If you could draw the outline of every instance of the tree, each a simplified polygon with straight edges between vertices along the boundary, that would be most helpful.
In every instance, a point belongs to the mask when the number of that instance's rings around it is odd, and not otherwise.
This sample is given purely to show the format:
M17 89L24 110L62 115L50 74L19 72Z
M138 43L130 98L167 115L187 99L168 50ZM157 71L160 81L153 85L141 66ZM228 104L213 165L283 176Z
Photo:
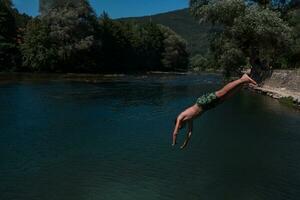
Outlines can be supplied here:
M162 54L162 59L161 61L165 70L177 70L181 69L182 70L186 70L188 65L188 59L189 55L187 51L187 44L185 40L169 28L165 26L161 25L159 26L163 34L164 38L163 42L164 50Z
M190 58L189 65L190 63L190 68L195 71L203 71L207 70L210 66L209 67L209 62L207 58L205 56L198 54Z
M17 33L17 29L15 19L13 13L11 0L1 0L0 3L0 70L11 70L17 67L18 63L18 57L20 57L17 47L16 40Z
M99 18L100 32L99 32L102 43L101 52L101 61L100 61L105 68L104 71L124 71L128 68L134 68L134 66L128 67L129 64L134 58L130 56L132 51L131 40L132 31L132 27L128 24L115 21L110 18L107 13L104 12Z
M16 35L16 28L17 30L15 19L13 13L12 4L10 0L1 0L0 3L0 24L1 36L8 40L13 41Z
M300 67L300 8L295 8L293 9L292 9L288 12L287 17L289 23L293 30L292 32L293 38L293 42L291 45L291 51L287 54L289 64L294 68L299 67Z
M98 29L97 19L95 14L89 4L86 0L80 0L79 4L73 4L71 2L61 7L55 7L42 17L42 23L49 27L49 35L55 49L57 49L57 62L60 67L60 71L76 72L85 71L92 71L96 70L97 64L95 59L98 53L99 53L100 41L97 36L99 30Z
M33 19L27 26L24 38L24 42L21 46L23 57L23 66L32 71L56 71L57 63L57 51L54 45L52 40L49 36L50 28L46 25L39 19Z
M184 40L169 28L150 22L139 24L131 22L123 22L111 20L107 14L104 12L101 16L99 21L100 25L101 40L103 41L102 50L102 60L107 71L115 71L158 70L171 70L177 68L186 68L188 55L186 51L186 45Z
M215 1L203 0L193 0L191 1L190 2L190 8L192 15L196 17L198 19L200 19L200 22L209 22L213 24L221 24L227 26L232 26L233 23L235 18L241 15L245 12L246 6L243 0L223 0L225 1L219 0Z
M163 70L186 69L188 59L188 54L186 50L186 42L179 36L169 28L152 23L139 24L131 22L124 22L110 19L107 13L103 13L97 22L95 15L86 0L75 4L69 3L61 7L56 7L55 4L41 17L30 22L27 27L24 39L24 44L22 44L23 60L24 66L33 71L79 72L121 72L149 70Z
M272 11L268 9L262 9L256 6L252 6L247 9L244 15L237 18L234 24L231 28L231 35L234 40L238 42L239 46L242 48L245 55L250 58L250 63L254 69L253 73L255 73L261 69L267 69L271 67L274 63L279 58L283 55L285 51L288 51L292 40L291 35L292 30L287 23L283 21L280 17L280 13Z
M201 6L198 5L196 0L191 2L192 12L195 16L210 22L217 23L223 27L223 31L216 35L215 39L212 42L212 50L215 54L215 56L218 61L219 65L224 65L225 72L228 75L232 72L240 71L242 65L244 65L249 62L252 67L252 74L259 80L263 78L263 72L268 70L276 60L281 53L287 50L291 41L291 29L286 22L281 19L278 12L262 8L256 5L247 6L243 0L223 0L221 1L211 1Z
M142 58L144 59L143 64L147 70L159 70L163 67L162 64L161 60L162 58L162 54L164 50L164 43L163 45L164 36L159 26L156 24L152 22L148 22L148 23L143 24L139 33L142 42L142 54L143 52Z

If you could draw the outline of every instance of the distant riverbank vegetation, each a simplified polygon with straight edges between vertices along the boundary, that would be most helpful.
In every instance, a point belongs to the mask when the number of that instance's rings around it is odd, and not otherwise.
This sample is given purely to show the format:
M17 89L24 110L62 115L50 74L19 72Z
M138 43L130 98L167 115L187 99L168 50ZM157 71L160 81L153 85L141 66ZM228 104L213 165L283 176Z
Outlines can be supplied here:
M22 15L14 8L10 0L1 0L0 5L0 71L58 72L89 73L147 71L151 70L156 71L178 71L187 70L189 55L186 48L186 41L168 27L150 22L139 24L131 22L122 22L110 19L106 12L97 17L87 0L82 0L73 5L71 0L63 4L57 1L57 5L52 5L51 9L45 13L33 18L26 15Z
M222 71L229 76L240 72L245 68L252 68L252 75L257 79L262 79L270 70L275 68L279 69L296 68L300 66L300 5L298 0L190 0L190 13L197 22L204 23L200 27L206 26L210 27L208 43L210 47L197 54L188 52L187 43L182 37L166 26L158 24L157 20L155 22L145 20L141 23L133 20L112 20L106 12L97 17L87 0L70 1L72 0L58 1L54 0L51 8L34 18L18 12L13 6L10 0L0 0L0 71L43 72L101 73L116 73L148 71L185 71L189 70L200 71ZM205 33L199 33L199 39ZM190 29L186 28L187 34Z

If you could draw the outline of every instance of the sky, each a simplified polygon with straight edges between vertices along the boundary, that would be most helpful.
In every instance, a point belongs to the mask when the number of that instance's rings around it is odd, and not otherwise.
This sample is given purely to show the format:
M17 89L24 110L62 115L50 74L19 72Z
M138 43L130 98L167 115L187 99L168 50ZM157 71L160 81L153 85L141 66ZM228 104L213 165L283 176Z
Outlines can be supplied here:
M184 8L188 7L188 0L89 0L92 6L98 15L104 11L105 11L109 14L111 18L130 17L142 16L155 14L170 11ZM21 13L25 13L29 15L34 16L38 15L39 5L39 0L13 0L14 5Z

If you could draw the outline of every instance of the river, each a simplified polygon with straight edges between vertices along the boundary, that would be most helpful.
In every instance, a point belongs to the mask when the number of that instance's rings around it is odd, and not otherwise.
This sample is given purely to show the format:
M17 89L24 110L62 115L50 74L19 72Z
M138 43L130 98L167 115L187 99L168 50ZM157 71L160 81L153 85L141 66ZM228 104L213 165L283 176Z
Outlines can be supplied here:
M160 75L156 74L99 78L95 81L84 80L58 79L53 78L36 80L20 79L0 81L0 200L126 200L192 200L196 199L215 200L230 200L234 199L245 200L300 200L300 112L285 106L274 99L245 90L238 92L235 96L214 109L204 114L194 122L194 131L189 147L183 150L171 147L171 136L175 116L183 109L192 104L202 93L215 90L223 85L220 76L212 74L194 75ZM183 130L178 139L179 144L183 142Z

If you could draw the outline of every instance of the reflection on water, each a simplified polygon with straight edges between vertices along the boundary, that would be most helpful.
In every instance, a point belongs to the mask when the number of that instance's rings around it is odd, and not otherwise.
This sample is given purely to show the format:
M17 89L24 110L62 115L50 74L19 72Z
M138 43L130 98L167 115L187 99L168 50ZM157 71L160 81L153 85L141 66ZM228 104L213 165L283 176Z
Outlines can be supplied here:
M105 200L160 199L166 200L187 199L260 199L265 200L300 199L300 117L299 112L281 105L273 99L246 91L241 91L233 98L196 120L194 133L188 150L171 149L170 138L174 118L182 109L191 104L204 92L212 91L221 86L220 77L213 75L194 75L176 76L148 75L146 76L128 76L112 77L83 82L58 79L32 81L23 78L16 81L4 81L0 87L0 199L10 200L15 199L39 199L43 200L68 199L76 200L89 199ZM183 132L179 140L183 140Z

